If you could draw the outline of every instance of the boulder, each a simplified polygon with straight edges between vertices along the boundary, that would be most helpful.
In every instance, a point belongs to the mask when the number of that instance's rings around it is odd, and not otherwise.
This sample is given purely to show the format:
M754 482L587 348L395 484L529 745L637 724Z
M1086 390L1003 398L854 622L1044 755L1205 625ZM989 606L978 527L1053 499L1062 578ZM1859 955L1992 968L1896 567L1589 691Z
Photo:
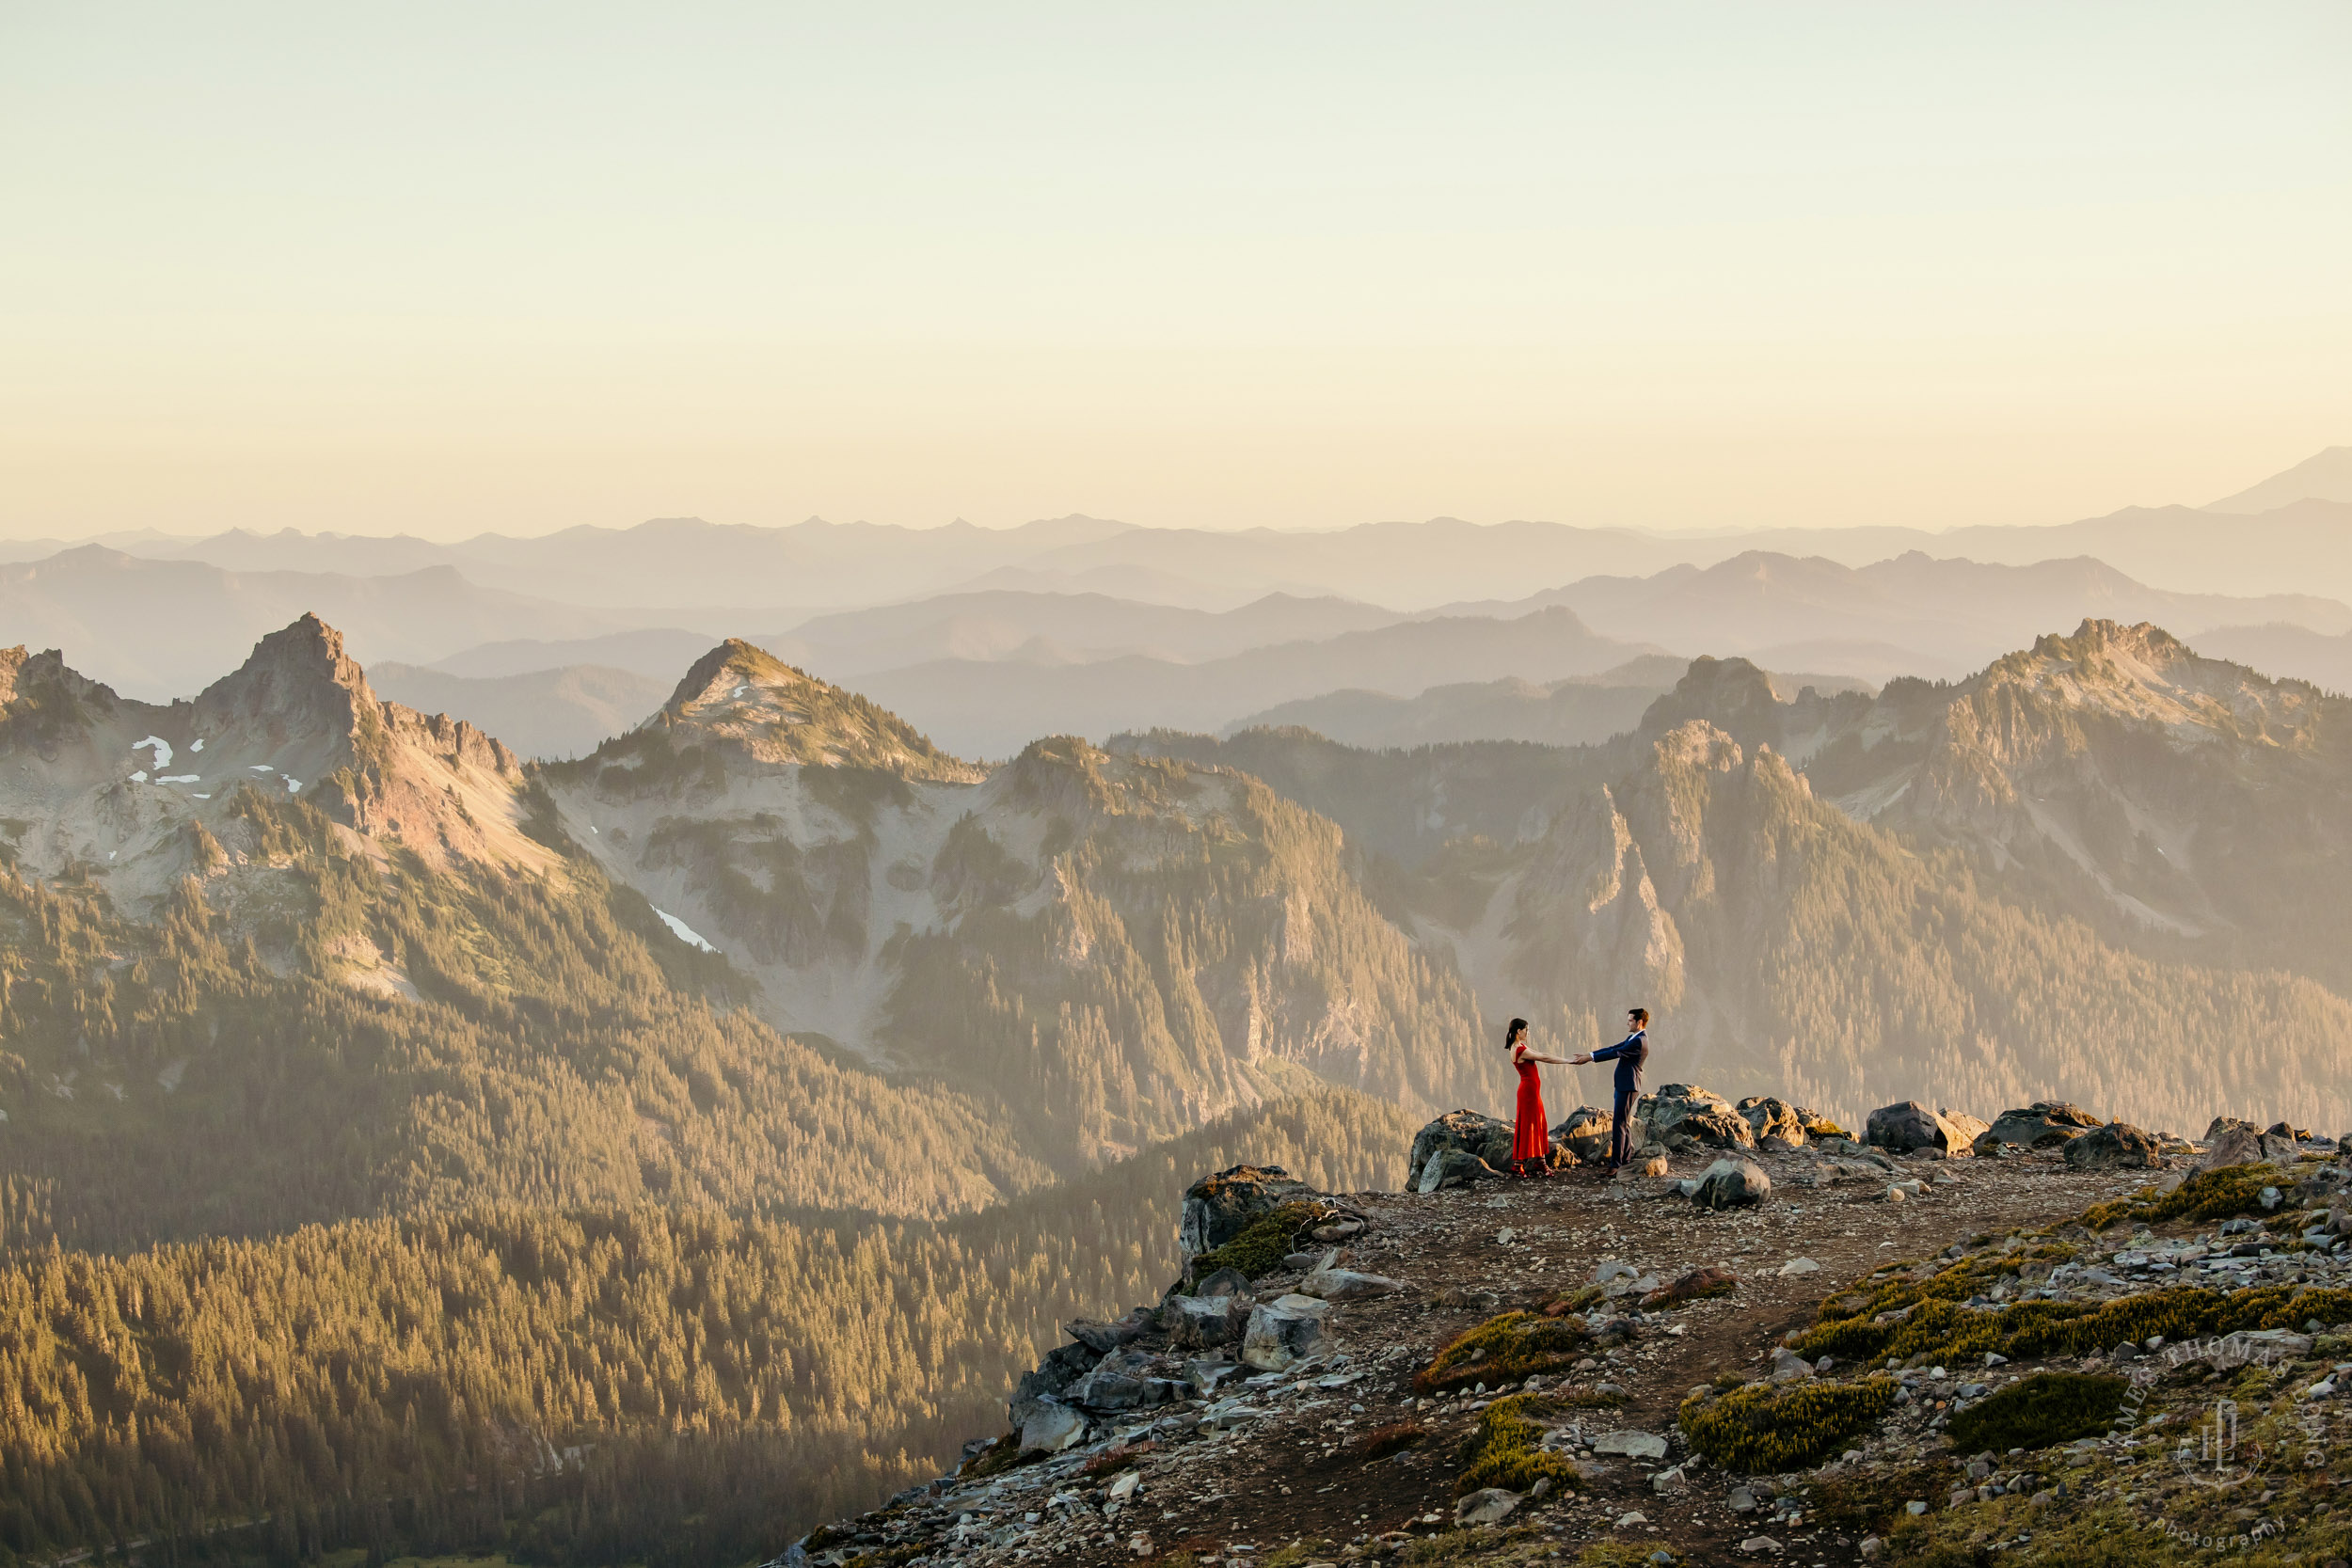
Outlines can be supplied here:
M1703 1172L1692 1196L1694 1204L1712 1209L1753 1206L1768 1199L1772 1189L1771 1180L1761 1167L1747 1159L1719 1159Z
M1509 1162L1513 1140L1512 1124L1469 1110L1454 1110L1429 1122L1417 1132L1410 1152L1405 1190L1415 1192L1435 1192L1438 1185L1423 1185L1427 1167L1440 1153L1450 1150L1468 1154L1495 1172Z
M1750 1122L1738 1112L1704 1110L1685 1115L1664 1136L1671 1138L1688 1138L1702 1146L1720 1148L1747 1148L1756 1146L1756 1134Z
M1187 1255L1198 1255L1222 1245L1248 1227L1259 1215L1312 1191L1306 1183L1294 1180L1279 1166L1238 1165L1198 1180L1185 1192L1180 1227L1180 1244Z
M1366 1299L1395 1293L1406 1288L1402 1280L1342 1268L1320 1267L1309 1274L1299 1286L1299 1293L1331 1302L1343 1302Z
M1475 1153L1458 1148L1442 1148L1434 1152L1419 1168L1418 1180L1408 1185L1408 1190L1426 1195L1482 1180L1498 1179L1502 1173Z
M1514 1512L1522 1499L1522 1495L1501 1488L1487 1488L1473 1492L1460 1498L1455 1505L1456 1524L1464 1526L1490 1525L1499 1523Z
M1216 1269L1196 1283L1192 1294L1200 1297L1233 1296L1249 1296L1252 1292L1252 1284L1248 1277L1236 1268L1227 1266Z
M2201 1170L2254 1163L2290 1164L2298 1152L2293 1140L2262 1131L2251 1122L2224 1117L2215 1118L2204 1135L2205 1151L2198 1162Z
M1057 1402L1044 1402L1037 1406L1028 1416L1020 1429L1020 1451L1061 1452L1084 1439L1088 1422L1080 1411Z
M1956 1156L1966 1155L1972 1151L1975 1139L1988 1130L1988 1123L1966 1113L1955 1111L1947 1107L1939 1107L1938 1115L1958 1132L1958 1140L1948 1152Z
M1942 1117L1915 1101L1899 1102L1872 1111L1867 1119L1864 1142L1871 1146L1901 1152L1926 1148L1950 1152L1968 1147L1958 1129Z
M2113 1168L2154 1168L2164 1163L2155 1138L2137 1127L2115 1121L2069 1141L2064 1146L2064 1159L2071 1169L2085 1170Z
M2011 1145L2032 1149L2059 1146L2100 1125L2096 1117L2069 1102L2043 1101L2026 1107L2004 1110L1988 1128L1974 1139L1971 1147L1980 1155L1996 1144Z
M1160 1320L1170 1335L1170 1343L1180 1348L1216 1348L1239 1338L1247 1319L1249 1301L1246 1294L1176 1295L1162 1304Z
M1850 1138L1851 1134L1835 1121L1820 1112L1804 1107L1796 1107L1794 1113L1808 1137L1816 1139L1830 1137Z
M1637 1117L1641 1125L1637 1144L1651 1141L1663 1142L1674 1136L1685 1136L1714 1147L1753 1147L1754 1132L1729 1101L1700 1086L1670 1083L1637 1103Z
M1251 1309L1243 1338L1241 1361L1263 1371L1279 1371L1303 1359L1324 1353L1332 1344L1326 1320L1329 1309L1321 1300L1287 1295L1273 1303L1260 1304Z
M1758 1145L1767 1137L1779 1137L1791 1146L1803 1145L1806 1137L1806 1130L1796 1109L1776 1097L1750 1097L1739 1102L1738 1111L1747 1121Z
M1668 1443L1664 1437L1636 1430L1620 1430L1602 1434L1593 1442L1593 1452L1597 1455L1613 1455L1652 1460L1662 1460L1668 1452Z
M1613 1134L1612 1114L1606 1110L1590 1106L1580 1106L1554 1127L1550 1133L1555 1148L1565 1148L1584 1163L1596 1163L1606 1159L1610 1152Z

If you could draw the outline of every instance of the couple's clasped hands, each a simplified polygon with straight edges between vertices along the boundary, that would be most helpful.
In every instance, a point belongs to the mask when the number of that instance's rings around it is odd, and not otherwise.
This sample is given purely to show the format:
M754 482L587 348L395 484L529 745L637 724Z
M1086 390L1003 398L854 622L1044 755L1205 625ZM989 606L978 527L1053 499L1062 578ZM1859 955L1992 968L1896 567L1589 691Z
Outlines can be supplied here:
M1589 1065L1594 1059L1589 1053L1580 1053L1568 1058L1566 1065Z

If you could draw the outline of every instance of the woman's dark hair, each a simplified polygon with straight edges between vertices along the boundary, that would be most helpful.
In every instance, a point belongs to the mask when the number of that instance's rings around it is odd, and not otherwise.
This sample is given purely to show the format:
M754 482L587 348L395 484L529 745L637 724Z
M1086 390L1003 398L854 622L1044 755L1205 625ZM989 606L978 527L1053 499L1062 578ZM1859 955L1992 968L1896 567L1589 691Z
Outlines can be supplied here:
M1522 1018L1515 1018L1510 1021L1506 1033L1505 1045L1506 1050L1513 1048L1519 1037L1525 1034L1528 1028L1528 1022Z

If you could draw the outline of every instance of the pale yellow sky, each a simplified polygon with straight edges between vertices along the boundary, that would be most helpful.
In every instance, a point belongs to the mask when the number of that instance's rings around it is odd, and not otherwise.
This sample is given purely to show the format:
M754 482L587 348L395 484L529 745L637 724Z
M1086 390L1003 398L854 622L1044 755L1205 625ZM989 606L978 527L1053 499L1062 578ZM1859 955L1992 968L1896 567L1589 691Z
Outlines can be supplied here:
M0 535L288 527L450 536L696 514L724 522L1019 520L1076 511L1153 524L1316 527L1436 515L1689 528L1787 524L2056 522L2133 502L2212 499L2352 436L2352 14L2340 6L1428 8L801 9L639 8L89 8L0 12Z

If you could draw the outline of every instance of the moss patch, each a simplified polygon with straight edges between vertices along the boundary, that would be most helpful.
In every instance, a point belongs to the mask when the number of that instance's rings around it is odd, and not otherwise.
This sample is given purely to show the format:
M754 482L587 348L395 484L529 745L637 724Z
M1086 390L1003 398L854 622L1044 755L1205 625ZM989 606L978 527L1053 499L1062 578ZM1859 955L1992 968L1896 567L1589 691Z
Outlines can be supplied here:
M1545 1429L1533 1418L1551 1408L1539 1395L1522 1394L1497 1401L1482 1413L1477 1426L1460 1452L1464 1467L1454 1483L1457 1497L1494 1486L1524 1494L1541 1478L1550 1477L1557 1488L1573 1488L1580 1479L1574 1465L1565 1458L1539 1448Z
M2161 1333L2169 1341L2269 1328L2294 1328L2313 1318L2327 1324L2352 1318L2352 1291L2276 1286L2228 1292L2194 1288L2144 1292L2102 1304L2034 1301L1996 1309L1970 1309L1942 1298L1915 1300L1905 1316L1880 1323L1867 1311L1821 1323L1794 1343L1799 1354L1871 1360L1925 1356L1946 1359L1995 1352L2015 1359L2059 1354L2080 1354L2105 1351L2124 1340L2140 1341Z
M1299 1231L1313 1216L1313 1208L1305 1202L1285 1203L1263 1214L1220 1246L1197 1256L1190 1264L1192 1278L1200 1279L1221 1267L1232 1267L1253 1281L1277 1270L1293 1247Z
M2012 1448L2038 1449L2105 1432L2113 1424L2130 1384L2122 1377L2042 1372L2005 1387L1952 1418L1946 1431L1960 1452L1987 1450L2002 1453Z
M1440 1350L1413 1381L1417 1390L1423 1393L1464 1387L1482 1382L1491 1386L1506 1386L1533 1375L1552 1373L1572 1366L1590 1348L1590 1336L1581 1323L1516 1310L1492 1319L1462 1334Z
M2084 1213L2083 1221L2096 1231L2123 1219L2149 1225L2177 1219L2220 1219L2261 1211L2259 1196L2264 1187L2280 1184L2283 1175L2276 1167L2262 1164L2249 1164L2194 1173L2170 1193L2160 1194L2152 1186L2135 1195L2094 1206Z
M1882 1377L1851 1384L1805 1383L1785 1388L1767 1386L1749 1387L1717 1398L1694 1396L1681 1406L1678 1420L1693 1449L1727 1470L1743 1474L1779 1473L1812 1466L1831 1455L1893 1408L1898 1386L1894 1379Z

